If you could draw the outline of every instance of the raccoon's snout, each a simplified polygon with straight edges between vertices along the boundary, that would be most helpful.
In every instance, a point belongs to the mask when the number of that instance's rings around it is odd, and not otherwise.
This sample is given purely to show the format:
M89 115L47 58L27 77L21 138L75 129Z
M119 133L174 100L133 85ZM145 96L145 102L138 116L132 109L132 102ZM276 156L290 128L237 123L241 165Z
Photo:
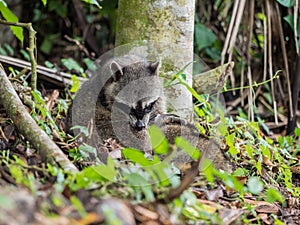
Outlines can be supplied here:
M142 121L141 120L137 120L137 122L135 124L136 129L140 131L141 130L145 128L146 128L146 124Z

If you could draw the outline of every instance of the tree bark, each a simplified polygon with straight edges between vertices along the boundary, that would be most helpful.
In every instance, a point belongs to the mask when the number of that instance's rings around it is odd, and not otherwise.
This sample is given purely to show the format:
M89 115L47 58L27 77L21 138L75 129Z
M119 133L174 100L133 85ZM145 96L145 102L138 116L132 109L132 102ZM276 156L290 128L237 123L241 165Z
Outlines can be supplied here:
M14 124L25 138L38 150L44 162L48 162L49 163L60 167L69 172L74 174L74 173L78 172L77 168L70 162L66 156L60 149L49 137L36 123L27 111L25 107L22 103L17 94L12 86L0 64L0 104L2 104L10 116L14 123Z
M116 30L116 46L133 42L145 40L150 41L156 49L158 56L162 58L163 65L162 70L163 74L171 71L173 73L177 72L184 67L190 64L183 72L186 76L186 82L192 87L192 73L193 51L194 18L195 0L170 0L166 1L154 0L119 0L118 18ZM189 120L192 120L193 110L192 95L182 84L176 84L167 89L166 93L169 111Z

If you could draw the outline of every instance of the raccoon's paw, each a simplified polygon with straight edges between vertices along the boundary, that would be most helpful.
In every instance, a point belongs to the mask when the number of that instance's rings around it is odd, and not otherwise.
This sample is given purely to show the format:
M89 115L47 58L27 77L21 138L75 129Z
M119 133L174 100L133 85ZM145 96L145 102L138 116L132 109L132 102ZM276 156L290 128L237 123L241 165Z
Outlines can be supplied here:
M188 121L174 114L161 114L157 116L154 121L154 125L155 125L159 127L171 124L174 125L174 124L183 125L187 125L188 123Z

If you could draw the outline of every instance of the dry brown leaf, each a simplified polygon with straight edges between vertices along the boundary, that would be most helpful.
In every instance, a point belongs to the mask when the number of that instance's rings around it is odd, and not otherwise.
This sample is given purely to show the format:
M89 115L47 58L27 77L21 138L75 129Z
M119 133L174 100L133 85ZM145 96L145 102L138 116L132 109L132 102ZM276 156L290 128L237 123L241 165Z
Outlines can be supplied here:
M224 208L220 210L219 211L219 217L221 218L222 222L223 225L228 225L232 223L234 221L238 220L244 211L241 209L230 209Z
M296 174L300 174L300 165L292 167L290 169L292 173Z
M269 213L278 214L280 211L279 207L278 207L274 204L269 203L264 201L256 201L248 199L244 199L245 202L255 206L255 211L257 211L259 213Z
M260 213L259 215L258 213L258 217L265 223L269 225L269 224L273 224L267 219L269 218L268 214L264 213Z
M140 205L137 205L133 207L136 213L135 214L136 218L138 215L138 220L140 221L157 220L158 220L159 216L157 213L157 212L152 211Z
M207 199L211 201L216 201L214 202L219 201L217 200L221 197L223 197L223 190L221 188L217 188L217 189L207 191Z
M99 215L95 213L89 213L88 215L83 218L78 221L78 225L83 225L96 224L100 223L104 221L104 218Z

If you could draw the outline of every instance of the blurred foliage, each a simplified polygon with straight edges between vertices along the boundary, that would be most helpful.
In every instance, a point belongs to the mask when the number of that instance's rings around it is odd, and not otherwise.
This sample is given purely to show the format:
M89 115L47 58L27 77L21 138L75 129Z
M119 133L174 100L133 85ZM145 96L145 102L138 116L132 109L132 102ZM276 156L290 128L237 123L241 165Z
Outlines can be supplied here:
M7 1L0 0L0 11L5 20L12 21L31 22L34 29L38 31L37 41L38 47L38 60L41 62L47 60L60 65L60 58L64 57L68 58L71 57L83 65L83 58L88 57L92 58L96 57L113 46L114 34L114 30L116 19L116 14L117 0L105 0L100 2L101 6L94 0L77 1L65 0L32 1L28 0L20 1L16 3ZM90 36L96 37L96 43L99 47L99 51L97 52L87 44L86 39ZM17 47L18 43L13 42L13 40L5 40L5 42L13 45L13 49ZM3 42L0 42L1 52L4 53L5 51ZM85 22L86 25L83 29L79 24ZM76 13L76 8L81 9L80 14ZM14 10L18 17L13 14ZM87 51L82 51L84 47ZM86 54L91 52L93 54ZM21 31L20 35L23 36Z

